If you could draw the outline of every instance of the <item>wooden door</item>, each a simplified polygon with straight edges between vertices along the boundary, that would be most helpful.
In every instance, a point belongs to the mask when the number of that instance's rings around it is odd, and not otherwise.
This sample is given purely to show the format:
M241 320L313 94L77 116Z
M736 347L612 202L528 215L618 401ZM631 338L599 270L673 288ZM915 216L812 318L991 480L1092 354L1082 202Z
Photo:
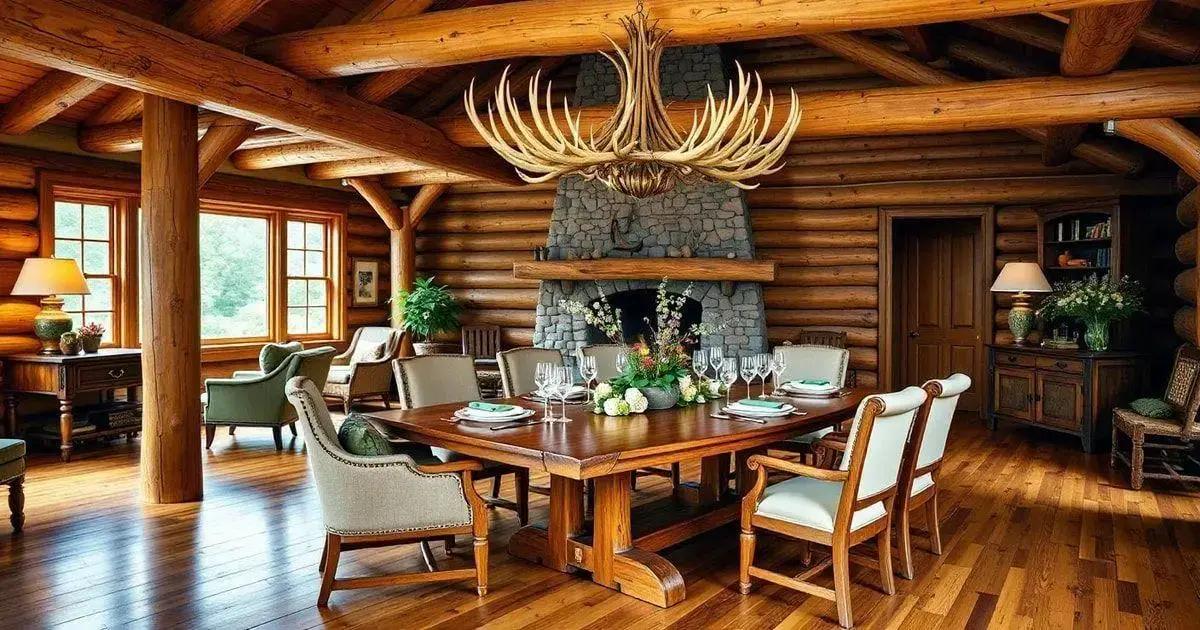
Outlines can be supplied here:
M986 293L986 283L979 221L974 219L921 219L903 222L898 225L895 256L894 311L897 315L896 343L900 346L896 385L918 385L931 378L943 378L955 372L967 373L975 385L960 398L959 410L980 411L983 370L983 333L986 324L979 319Z

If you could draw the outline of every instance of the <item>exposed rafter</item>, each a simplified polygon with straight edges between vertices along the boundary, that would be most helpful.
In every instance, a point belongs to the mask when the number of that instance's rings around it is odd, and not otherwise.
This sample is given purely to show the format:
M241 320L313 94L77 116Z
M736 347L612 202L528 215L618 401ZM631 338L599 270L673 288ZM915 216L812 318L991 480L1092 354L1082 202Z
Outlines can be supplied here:
M202 187L236 148L251 136L257 128L256 123L235 117L223 115L211 123L198 143L199 163L199 182Z
M1127 120L1110 121L1105 126L1106 131L1140 143L1155 150L1169 158L1194 179L1200 180L1200 137L1174 119L1161 118L1159 119Z
M498 5L429 13L416 18L319 29L270 37L251 46L250 53L311 77L344 76L410 68L451 65L531 55L565 55L585 53L608 47L607 36L623 42L624 31L612 16L634 14L637 2L605 0L528 0ZM1114 4L1123 0L986 0L968 3L955 0L817 0L799 1L726 0L718 5L700 0L648 0L646 10L670 35L667 45L707 44L740 40L773 38L813 33L895 27Z

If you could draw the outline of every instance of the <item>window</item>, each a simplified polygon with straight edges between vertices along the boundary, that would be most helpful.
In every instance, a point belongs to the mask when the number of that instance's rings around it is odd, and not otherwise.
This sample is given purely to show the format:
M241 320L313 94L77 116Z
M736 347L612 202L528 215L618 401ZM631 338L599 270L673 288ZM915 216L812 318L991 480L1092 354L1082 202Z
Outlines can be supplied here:
M329 271L328 239L329 225L324 222L305 220L288 220L286 230L287 250L286 254L287 312L287 333L299 335L322 335L328 331L328 298L332 281Z
M241 339L269 339L271 334L269 314L269 255L270 221L268 217L242 216L211 212L201 212L200 220L201 338L207 341L217 341Z
M91 294L84 296L64 296L64 310L72 316L76 327L89 323L97 323L105 327L104 343L112 343L115 337L117 284L114 238L116 230L117 203L94 200L74 200L63 198L54 201L54 232L53 255L57 258L75 258L86 279Z

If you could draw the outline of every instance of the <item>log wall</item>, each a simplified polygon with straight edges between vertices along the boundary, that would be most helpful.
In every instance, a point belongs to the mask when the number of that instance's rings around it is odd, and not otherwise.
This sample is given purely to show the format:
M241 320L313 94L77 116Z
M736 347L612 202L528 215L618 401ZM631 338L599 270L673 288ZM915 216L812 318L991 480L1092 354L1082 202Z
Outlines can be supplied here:
M1200 207L1200 188L1194 188L1178 203L1176 218L1186 231L1175 242L1173 250L1174 256L1184 268L1175 278L1173 285L1175 296L1184 303L1175 311L1173 319L1173 329L1178 336L1195 344L1200 336L1197 330L1197 320L1196 311L1198 300L1197 269L1197 212Z
M33 333L33 319L40 310L37 298L17 297L10 294L24 259L37 254L40 244L38 195L36 189L36 170L32 166L0 157L0 355L37 351L41 345Z

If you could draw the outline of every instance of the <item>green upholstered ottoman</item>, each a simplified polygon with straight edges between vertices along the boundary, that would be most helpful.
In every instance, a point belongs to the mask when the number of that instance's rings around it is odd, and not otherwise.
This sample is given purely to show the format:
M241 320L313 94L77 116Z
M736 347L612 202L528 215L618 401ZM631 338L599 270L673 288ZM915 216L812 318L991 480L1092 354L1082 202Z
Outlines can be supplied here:
M14 532L21 532L25 520L23 512L24 502L23 484L26 467L26 446L24 440L10 439L0 439L0 484L5 484L9 486L9 505L11 513L10 520Z

